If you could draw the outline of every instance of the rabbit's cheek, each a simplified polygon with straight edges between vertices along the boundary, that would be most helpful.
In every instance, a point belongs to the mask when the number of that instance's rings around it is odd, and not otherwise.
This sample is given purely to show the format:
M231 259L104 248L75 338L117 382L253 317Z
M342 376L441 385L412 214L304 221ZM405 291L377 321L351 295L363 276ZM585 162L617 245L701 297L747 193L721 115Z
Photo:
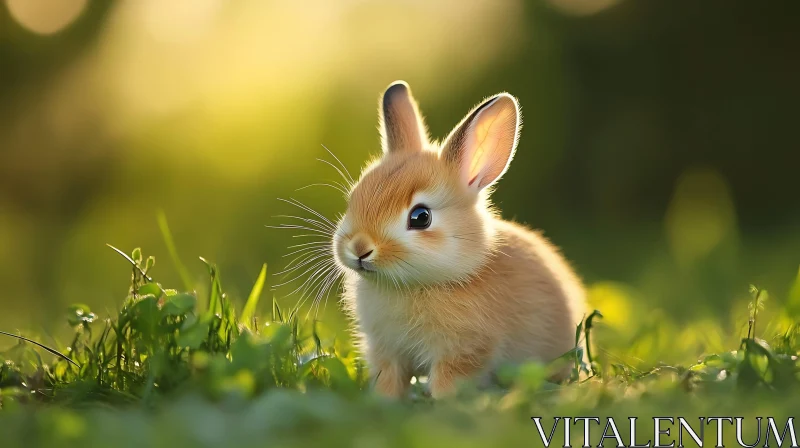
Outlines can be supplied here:
M442 249L445 243L446 236L442 230L426 230L418 233L418 237L420 241L423 245L426 250L437 250Z

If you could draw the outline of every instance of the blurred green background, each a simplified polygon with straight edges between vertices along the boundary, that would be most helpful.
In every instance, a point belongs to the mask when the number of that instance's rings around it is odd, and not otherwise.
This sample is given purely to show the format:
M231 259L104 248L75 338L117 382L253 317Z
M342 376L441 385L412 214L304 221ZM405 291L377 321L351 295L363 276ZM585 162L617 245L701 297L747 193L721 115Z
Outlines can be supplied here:
M376 116L378 94L392 81L402 78L411 84L433 135L442 138L474 104L491 94L506 90L520 98L525 123L516 159L494 196L504 215L542 229L564 251L590 286L591 301L603 310L608 324L627 336L649 322L681 329L686 322L709 321L712 328L734 329L731 314L745 314L749 282L770 290L772 301L800 300L800 211L798 193L798 105L800 101L800 6L799 2L576 0L307 1L139 0L1 0L0 5L0 329L56 336L69 330L62 317L68 303L84 302L101 314L115 310L125 295L130 269L105 243L127 250L140 246L159 261L152 275L168 287L182 285L155 221L159 210L165 211L179 251L200 289L208 277L197 255L219 263L226 290L243 299L265 261L275 273L285 265L289 234L263 226L282 222L271 216L295 212L277 197L296 197L331 217L345 208L334 190L297 188L338 178L333 169L317 161L327 145L354 173L379 149ZM340 327L334 306L325 318Z

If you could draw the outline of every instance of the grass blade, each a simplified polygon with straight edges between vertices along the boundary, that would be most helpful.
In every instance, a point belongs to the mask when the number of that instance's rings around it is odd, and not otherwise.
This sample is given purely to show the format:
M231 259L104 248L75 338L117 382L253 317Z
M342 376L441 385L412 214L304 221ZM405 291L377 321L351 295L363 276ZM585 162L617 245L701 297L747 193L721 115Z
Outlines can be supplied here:
M148 282L152 282L152 278L150 278L144 270L142 270L140 266L129 256L123 251L108 243L106 245L113 250L125 258L132 266L138 270L141 274Z
M208 267L211 280L208 304L208 308L206 312L208 318L216 313L219 307L221 311L221 288L219 284L219 275L215 264L214 266L203 257L199 257L202 262Z
M61 358L80 368L80 365L74 361L70 358L54 349L46 346L40 343L25 337L2 331L0 331L0 334L25 341L26 342L33 344L47 351L52 354Z
M253 330L252 326L252 322L265 282L267 270L267 265L265 262L246 302L245 306L240 317L241 320L248 329Z
M159 211L157 217L159 227L163 238L171 259L185 287L186 291L190 291L193 289L190 275L180 259L171 233L167 221L165 213L163 211Z

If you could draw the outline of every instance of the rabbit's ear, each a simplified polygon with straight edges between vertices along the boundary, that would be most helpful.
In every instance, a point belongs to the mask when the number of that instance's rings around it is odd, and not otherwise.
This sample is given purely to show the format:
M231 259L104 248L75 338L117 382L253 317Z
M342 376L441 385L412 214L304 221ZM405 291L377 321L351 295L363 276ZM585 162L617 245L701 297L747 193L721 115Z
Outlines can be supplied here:
M403 81L396 81L387 88L382 98L379 111L381 139L384 153L407 151L419 151L428 145L428 133L408 84Z
M507 93L501 93L488 99L470 112L458 126L450 133L442 147L441 157L457 169L463 182L471 189L479 191L495 182L505 173L516 150L521 124L521 118L517 100Z

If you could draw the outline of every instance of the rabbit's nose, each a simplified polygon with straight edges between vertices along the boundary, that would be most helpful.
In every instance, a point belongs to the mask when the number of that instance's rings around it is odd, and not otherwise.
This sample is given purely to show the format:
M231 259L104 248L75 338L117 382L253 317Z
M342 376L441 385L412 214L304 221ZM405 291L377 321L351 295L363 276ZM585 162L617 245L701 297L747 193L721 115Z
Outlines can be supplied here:
M364 260L365 259L374 253L375 248L372 242L368 238L359 235L351 240L350 245L351 252L360 260Z

